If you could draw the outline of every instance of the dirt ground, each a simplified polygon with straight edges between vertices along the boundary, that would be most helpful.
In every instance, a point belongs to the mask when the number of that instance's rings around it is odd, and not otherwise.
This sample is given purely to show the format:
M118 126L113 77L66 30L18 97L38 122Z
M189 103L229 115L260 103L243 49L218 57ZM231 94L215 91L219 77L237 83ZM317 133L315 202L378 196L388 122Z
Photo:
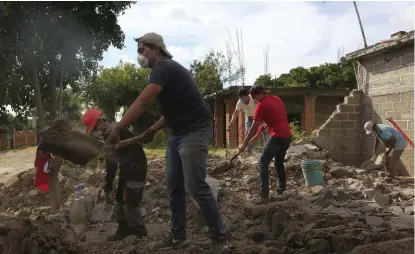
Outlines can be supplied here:
M10 150L6 150L0 151L0 183L3 183L9 180L13 176L17 175L22 172L27 171L28 169L33 167L35 157L36 149L35 147L31 147L27 148Z
M332 160L328 153L310 145L294 147L287 155L285 164L287 173L287 193L277 196L273 191L271 203L256 206L254 200L258 193L259 182L257 164L258 154L250 157L244 156L238 160L234 169L217 177L220 184L218 202L223 220L232 235L231 241L234 245L233 253L284 253L291 254L352 253L356 254L393 253L398 249L400 254L413 253L414 222L413 217L414 184L412 179L399 179L389 180L383 177L383 172L376 170L366 170L345 166ZM116 228L115 217L109 222L96 223L87 218L86 242L76 242L69 224L65 218L73 198L72 190L73 184L82 179L86 182L91 194L97 191L105 176L103 168L93 162L82 168L67 162L61 169L61 196L64 204L59 214L50 215L48 195L37 191L33 186L33 169L13 176L12 181L1 185L0 204L1 217L0 224L0 253L8 254L33 253L153 253L148 247L150 243L160 239L169 232L170 222L170 210L166 198L164 158L150 159L148 174L142 206L149 236L142 239L131 236L119 242L106 242L106 236L112 234ZM183 249L161 252L157 253L209 253L211 245L208 234L208 230L190 196L188 200L187 225L190 246ZM317 159L322 161L324 176L324 186L306 187L300 160ZM210 155L208 163L208 172L229 158ZM271 190L275 190L274 169L271 164L270 171Z

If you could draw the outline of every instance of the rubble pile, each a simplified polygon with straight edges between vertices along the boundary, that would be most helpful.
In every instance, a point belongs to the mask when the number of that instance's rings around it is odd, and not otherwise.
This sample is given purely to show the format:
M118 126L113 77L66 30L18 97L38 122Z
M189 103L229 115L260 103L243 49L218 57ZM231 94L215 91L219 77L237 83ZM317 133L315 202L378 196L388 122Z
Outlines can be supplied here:
M386 181L382 171L345 166L330 158L330 154L309 143L303 143L291 147L286 156L287 191L282 195L277 195L271 191L271 200L268 204L258 205L253 201L259 192L258 154L248 157L243 155L238 158L233 169L226 173L215 177L220 183L218 202L223 220L232 235L232 241L235 248L232 253L305 253L352 253L356 254L371 253L390 253L394 249L402 254L413 253L414 222L413 217L414 188L412 179L400 178ZM130 236L120 242L105 242L106 236L115 232L116 221L105 223L88 223L87 241L80 243L73 243L72 248L83 248L85 253L153 253L148 247L151 242L161 239L170 229L170 208L166 197L165 176L165 159L149 160L148 175L141 209L146 222L149 236L143 239ZM211 248L208 229L190 195L188 195L187 232L191 245L182 250L165 251L160 253L203 253ZM98 187L103 180L102 171L68 166L62 168L62 186L73 186L69 179L82 178L91 189ZM2 191L18 196L23 192L22 207L31 207L27 215L36 213L36 206L48 204L48 198L33 204L28 201L27 194L32 191L33 180L25 187L26 175L30 173L19 175L19 181L2 186ZM325 186L306 187L301 167L301 160L321 160L324 174ZM210 155L208 159L208 173L229 159L217 156ZM55 217L53 231L67 234L65 223ZM271 162L269 173L270 177L270 190L276 190L274 167ZM8 202L14 207L18 208L18 202L12 201ZM72 197L68 195L65 206L69 205ZM52 219L46 216L45 223L51 223Z

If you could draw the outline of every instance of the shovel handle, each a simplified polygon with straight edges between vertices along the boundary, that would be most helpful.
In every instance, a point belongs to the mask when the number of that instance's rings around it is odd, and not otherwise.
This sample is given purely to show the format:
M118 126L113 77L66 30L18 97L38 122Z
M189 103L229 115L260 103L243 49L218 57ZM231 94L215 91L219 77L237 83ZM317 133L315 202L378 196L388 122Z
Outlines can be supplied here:
M123 147L130 145L139 143L142 138L143 137L139 136L137 137L136 137L120 141L115 145L115 150L116 150Z

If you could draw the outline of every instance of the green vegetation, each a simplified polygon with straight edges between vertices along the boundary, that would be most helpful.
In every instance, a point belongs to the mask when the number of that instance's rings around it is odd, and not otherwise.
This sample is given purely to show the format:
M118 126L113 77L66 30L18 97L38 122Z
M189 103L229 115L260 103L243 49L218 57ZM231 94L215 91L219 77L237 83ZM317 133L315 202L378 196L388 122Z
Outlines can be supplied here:
M277 78L273 78L269 75L261 75L256 79L255 83L262 84L269 87L301 87L322 88L333 87L331 88L344 87L352 88L356 86L356 79L352 62L342 58L339 63L326 63L306 69L302 67L298 67L291 69L289 73L282 74Z

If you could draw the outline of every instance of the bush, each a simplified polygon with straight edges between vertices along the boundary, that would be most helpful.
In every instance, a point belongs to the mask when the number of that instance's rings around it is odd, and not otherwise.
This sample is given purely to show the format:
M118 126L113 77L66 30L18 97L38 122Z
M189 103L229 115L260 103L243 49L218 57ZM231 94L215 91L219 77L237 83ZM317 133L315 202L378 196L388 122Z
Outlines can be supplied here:
M144 147L152 149L153 148L166 148L167 146L168 139L168 135L166 131L162 130L161 130L156 133L152 142L148 144L147 143Z
M293 121L295 122L290 122L290 127L292 131L292 142L295 142L301 139L305 138L305 135L303 131L301 131L301 129L297 121Z

